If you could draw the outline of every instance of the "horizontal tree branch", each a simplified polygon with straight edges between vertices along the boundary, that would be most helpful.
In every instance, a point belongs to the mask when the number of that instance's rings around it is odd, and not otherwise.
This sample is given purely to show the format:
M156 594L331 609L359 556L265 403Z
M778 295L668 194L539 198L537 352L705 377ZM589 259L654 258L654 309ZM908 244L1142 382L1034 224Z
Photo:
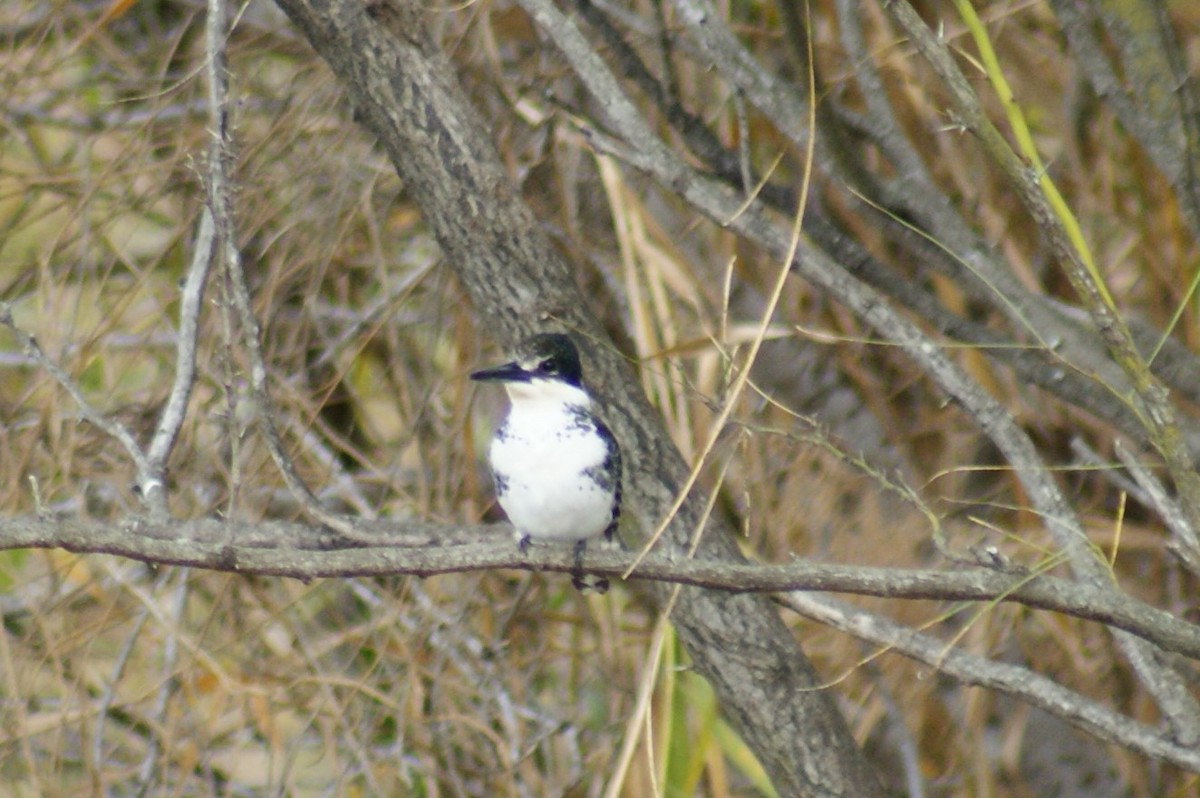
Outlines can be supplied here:
M534 571L569 572L574 564L570 546L534 546L524 555L513 545L510 526L354 521L355 536L379 541L370 546L323 527L281 521L163 520L134 517L110 524L62 518L29 516L0 520L0 549L59 548L78 553L109 554L155 564L301 579L391 575L427 576L504 568ZM631 578L682 584L736 593L806 591L833 592L900 599L974 602L1009 601L1118 627L1174 652L1200 660L1200 628L1119 592L1023 571L971 568L946 571L821 564L796 559L786 565L679 559L653 555L641 560ZM594 547L585 555L589 572L619 578L635 559L632 553Z

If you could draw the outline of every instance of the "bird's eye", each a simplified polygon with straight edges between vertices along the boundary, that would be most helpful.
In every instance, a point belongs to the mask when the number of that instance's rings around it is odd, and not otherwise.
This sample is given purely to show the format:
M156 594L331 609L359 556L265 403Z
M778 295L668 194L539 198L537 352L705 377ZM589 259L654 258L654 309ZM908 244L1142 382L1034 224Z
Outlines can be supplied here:
M538 363L537 369L540 373L547 374L555 374L558 370L556 363L552 358L548 358Z

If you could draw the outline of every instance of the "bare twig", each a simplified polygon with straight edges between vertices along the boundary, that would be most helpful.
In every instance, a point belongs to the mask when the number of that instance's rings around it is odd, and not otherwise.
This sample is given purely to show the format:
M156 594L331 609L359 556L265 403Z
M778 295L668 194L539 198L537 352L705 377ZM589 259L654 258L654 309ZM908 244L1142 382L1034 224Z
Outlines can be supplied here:
M98 774L109 760L104 751L104 727L108 718L110 709L116 696L116 691L145 624L149 617L149 611L143 607L138 613L128 634L117 655L110 671L108 682L100 696L96 705L92 741L92 760L90 765ZM148 748L153 747L154 743L148 740Z
M211 210L206 207L200 217L193 248L193 255L181 296L179 326L176 341L176 363L172 388L147 452L148 464L155 482L149 485L143 485L143 494L148 500L166 510L164 491L166 465L184 419L195 379L199 320L205 286L215 252L215 232Z
M237 238L228 165L233 159L228 107L225 44L227 34L225 0L209 0L206 30L207 75L213 140L208 165L208 187L209 203L226 273L226 283L241 333L241 342L250 366L250 388L254 403L255 419L271 457L290 492L311 517L347 535L354 535L352 526L344 519L326 510L299 475L293 461L286 451L274 419L266 366L261 344L261 329L253 310Z
M1023 667L991 661L948 646L940 640L826 597L793 593L784 598L784 604L802 615L926 664L963 682L1005 692L1055 715L1099 738L1192 771L1200 771L1200 750L1186 742L1177 741L1160 730L1137 722Z
M143 490L143 501L145 498L145 487L153 484L155 479L149 460L128 428L105 415L88 401L75 381L56 363L45 354L33 335L18 326L13 318L11 305L4 301L0 306L0 324L10 329L17 338L25 355L48 372L71 397L85 419L119 442L135 464L138 484Z
M1195 530L1175 499L1169 493L1165 487L1133 453L1118 439L1114 443L1114 451L1131 474L1141 494L1147 499L1149 507L1156 511L1176 538L1174 549L1186 567L1194 574L1200 574L1200 544Z
M156 728L168 728L166 716L169 698L177 686L174 676L178 655L178 644L182 618L188 592L189 569L175 569L161 580L158 589L173 579L176 584L171 598L169 622L163 626L164 641L161 666L161 679L150 716ZM158 761L161 745L158 734L150 734L145 754L139 767L136 782L139 786L139 795L147 795L155 783L155 779L159 774Z

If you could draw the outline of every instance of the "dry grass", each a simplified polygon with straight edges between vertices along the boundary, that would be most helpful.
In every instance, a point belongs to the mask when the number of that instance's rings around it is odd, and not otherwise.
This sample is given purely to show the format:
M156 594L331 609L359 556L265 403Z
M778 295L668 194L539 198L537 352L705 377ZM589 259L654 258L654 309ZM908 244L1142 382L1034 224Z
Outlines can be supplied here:
M171 570L55 552L0 552L0 795L129 794L140 772L154 774L153 795L600 795L644 669L654 613L622 589L603 599L577 597L563 579L506 575L300 583ZM388 162L356 126L329 73L274 13L254 7L229 46L236 108L238 222L285 438L306 479L341 510L400 518L482 519L491 505L478 458L498 403L469 391L465 371L494 354ZM92 401L145 436L170 385L175 305L202 194L198 164L206 149L201 8L143 2L107 26L94 6L21 2L1 10L5 135L0 138L0 291L48 354L74 376ZM561 77L525 19L510 8L480 3L437 19L513 175L599 298L595 311L626 336L648 393L686 457L699 453L729 382L727 342L744 342L778 267L616 165L594 159L565 125L535 124L521 103ZM997 541L1014 560L1038 563L1044 542L1016 484L968 419L944 403L909 362L804 284L786 286L775 328L810 343L804 363L767 343L755 383L782 400L828 390L863 434L845 443L885 469L902 470L960 538ZM994 35L1026 112L1124 307L1160 325L1172 317L1197 256L1163 180L1101 109L1080 138L1061 99L1079 91L1045 8L1015 3L993 17ZM743 530L746 552L773 561L796 553L841 562L898 565L930 563L929 529L921 513L880 490L878 476L813 443L813 428L748 390L702 481L725 474L718 509ZM920 746L922 770L937 796L1028 795L1019 752L1029 713L822 628L796 623L806 649L838 692L860 740L881 747L900 721ZM66 395L9 347L0 367L0 513L49 511L114 519L136 509L131 466L117 445L82 420ZM204 319L197 388L172 464L171 510L179 515L296 516L238 398L245 363L225 336L217 280ZM654 765L637 755L622 795L649 795L654 781L688 795L757 795L754 770L678 652L669 653L652 708ZM1015 659L1150 722L1154 712L1097 626L1001 606L967 610L940 627L971 652ZM1041 262L1036 234L994 170L956 136L924 136L938 178L1027 283L1065 296L1066 287ZM1067 462L1070 435L1107 439L1102 427L1065 411L969 350L959 361L1023 421L1052 462ZM1191 601L1147 517L1126 516L1117 575L1157 605L1176 609ZM874 17L879 62L913 130L928 130L941 105L918 59ZM1112 488L1084 470L1062 475L1106 551L1117 523ZM735 106L699 68L677 63L679 87L719 129L736 136ZM1192 783L1134 756L1111 750L1119 781L1135 795ZM827 81L847 73L830 19L818 16L816 53ZM768 9L738 30L764 60L783 47ZM914 626L937 625L946 608L927 603L864 602ZM842 208L846 226L875 253L889 253L862 208ZM750 119L755 161L774 162L782 143ZM1191 343L1198 327L1189 308L1176 332ZM798 184L797 162L783 158L776 177ZM1200 16L1179 10L1182 29L1196 32Z

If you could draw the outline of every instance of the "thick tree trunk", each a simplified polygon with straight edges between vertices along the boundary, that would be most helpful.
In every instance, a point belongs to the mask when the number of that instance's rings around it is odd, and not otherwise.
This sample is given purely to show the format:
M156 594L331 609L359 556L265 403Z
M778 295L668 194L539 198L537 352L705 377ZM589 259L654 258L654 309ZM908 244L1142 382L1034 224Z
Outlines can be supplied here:
M278 0L343 82L359 117L387 151L480 314L480 325L507 344L538 329L576 330L584 340L604 340L604 334L589 312L566 263L555 251L505 174L482 120L467 102L451 66L426 33L422 6L402 0L368 3L357 0ZM762 596L724 594L690 588L683 590L672 620L696 667L713 684L725 712L762 761L780 794L869 797L882 791L828 692L815 687L820 681L770 602ZM592 347L585 353L589 377L621 442L628 468L625 498L633 514L650 523L664 516L688 470L630 371L610 347ZM696 556L717 559L739 558L728 531L710 520ZM698 519L697 501L690 501L672 524L664 544L681 553Z

